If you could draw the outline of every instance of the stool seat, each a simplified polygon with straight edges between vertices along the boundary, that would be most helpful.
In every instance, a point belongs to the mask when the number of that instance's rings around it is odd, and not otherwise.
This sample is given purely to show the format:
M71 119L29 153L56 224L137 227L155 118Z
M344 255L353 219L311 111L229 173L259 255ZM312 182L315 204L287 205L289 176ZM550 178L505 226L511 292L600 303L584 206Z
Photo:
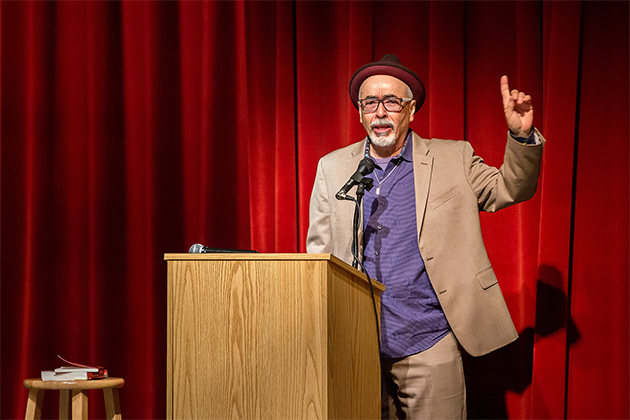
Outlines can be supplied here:
M25 379L23 383L24 387L28 389L53 390L70 389L80 389L85 390L94 389L121 388L124 384L124 379L117 377L108 377L108 378L88 380L64 381L45 381L39 378Z
M103 389L107 419L122 419L118 394L118 389L124 385L124 378L111 377L102 379L63 381L45 381L39 378L24 379L23 384L29 391L25 419L30 420L40 419L43 400L44 390L60 390L59 417L61 419L75 419L87 419L88 407L88 399L85 391L93 389Z

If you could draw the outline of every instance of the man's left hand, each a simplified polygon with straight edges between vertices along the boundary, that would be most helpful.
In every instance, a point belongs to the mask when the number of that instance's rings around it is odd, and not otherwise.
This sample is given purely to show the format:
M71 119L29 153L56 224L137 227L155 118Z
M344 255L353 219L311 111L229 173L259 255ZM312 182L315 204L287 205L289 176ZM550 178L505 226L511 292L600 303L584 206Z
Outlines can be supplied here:
M508 81L508 77L505 75L501 77L501 91L506 121L513 136L518 137L528 137L532 128L533 122L533 109L530 96L515 89L510 91Z

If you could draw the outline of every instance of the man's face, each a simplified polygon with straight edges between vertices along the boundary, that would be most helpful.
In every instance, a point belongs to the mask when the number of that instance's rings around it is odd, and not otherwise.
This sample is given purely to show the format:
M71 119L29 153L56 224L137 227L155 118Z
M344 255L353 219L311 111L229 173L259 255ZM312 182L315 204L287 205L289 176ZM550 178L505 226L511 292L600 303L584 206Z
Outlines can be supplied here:
M399 112L387 111L383 103L379 103L377 110L368 114L359 107L360 120L373 144L380 147L387 148L394 146L394 151L402 148L411 121L413 121L415 109L415 100L404 102L402 108ZM380 100L393 97L402 98L409 98L409 90L406 84L394 77L385 75L375 75L366 79L361 86L359 99L373 99Z

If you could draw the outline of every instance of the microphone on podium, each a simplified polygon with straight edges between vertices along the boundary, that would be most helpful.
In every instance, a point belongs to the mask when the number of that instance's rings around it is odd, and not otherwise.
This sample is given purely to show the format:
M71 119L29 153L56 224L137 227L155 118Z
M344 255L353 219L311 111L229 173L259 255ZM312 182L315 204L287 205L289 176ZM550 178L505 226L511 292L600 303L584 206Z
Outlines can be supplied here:
M204 246L198 243L191 246L188 252L192 254L207 253L258 253L258 251L254 250L229 249L223 248L213 248Z

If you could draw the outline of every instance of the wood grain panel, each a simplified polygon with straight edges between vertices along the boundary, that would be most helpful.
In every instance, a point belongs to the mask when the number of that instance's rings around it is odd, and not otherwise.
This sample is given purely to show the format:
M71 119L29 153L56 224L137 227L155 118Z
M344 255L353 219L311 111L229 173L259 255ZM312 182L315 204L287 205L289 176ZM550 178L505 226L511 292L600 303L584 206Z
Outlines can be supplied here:
M329 381L328 385L329 407L329 418L360 419L374 418L374 413L380 414L380 371L376 324L370 292L363 282L357 282L355 276L335 266L330 266L328 280L328 299ZM345 322L337 322L341 318ZM362 398L356 396L361 394Z
M169 283L168 330L167 417L194 419L276 419L371 418L375 413L373 404L358 403L357 391L366 393L376 400L380 400L380 381L375 327L371 301L365 283L358 282L350 267L336 267L328 257L315 259L304 254L289 254L271 258L266 254L244 258L179 258L180 254L167 254ZM369 345L364 336L372 336L373 346ZM352 320L344 327L339 325L342 320ZM330 398L338 408L331 408Z

